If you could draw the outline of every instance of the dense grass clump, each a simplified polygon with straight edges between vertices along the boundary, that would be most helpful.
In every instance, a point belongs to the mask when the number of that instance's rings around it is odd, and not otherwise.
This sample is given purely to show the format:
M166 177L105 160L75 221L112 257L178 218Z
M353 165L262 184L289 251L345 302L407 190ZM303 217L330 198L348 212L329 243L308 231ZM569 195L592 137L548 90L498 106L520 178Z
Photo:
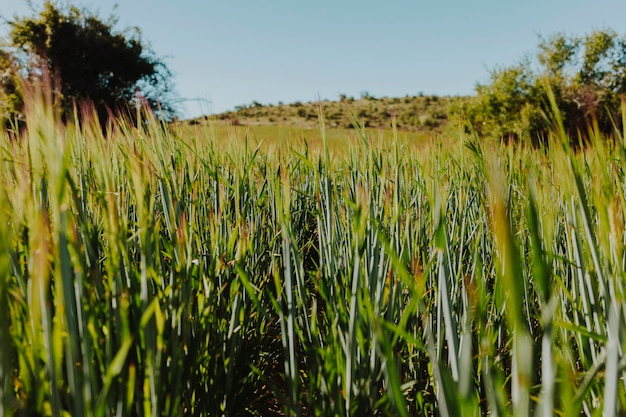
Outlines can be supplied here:
M304 144L261 150L250 137L234 137L226 144L210 131L170 130L149 117L137 128L121 122L105 131L92 121L63 127L43 104L29 110L28 129L19 138L2 135L0 173L0 415L104 416L257 415L556 415L614 415L626 410L625 379L624 225L626 152L622 141L598 136L592 147L575 155L561 138L542 151L513 145L485 147L475 138L460 137L445 148L433 143L414 152L396 143L375 144L364 130L347 155L339 157L325 143L317 153Z

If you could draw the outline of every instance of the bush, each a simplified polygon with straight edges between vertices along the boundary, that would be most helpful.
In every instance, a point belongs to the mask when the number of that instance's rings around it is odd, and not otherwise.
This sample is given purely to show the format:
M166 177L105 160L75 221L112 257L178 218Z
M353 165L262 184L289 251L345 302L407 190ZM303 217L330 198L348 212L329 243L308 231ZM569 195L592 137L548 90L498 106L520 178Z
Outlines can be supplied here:
M535 140L546 136L553 127L554 115L547 93L553 94L553 99L562 117L565 130L571 137L586 136L592 123L596 123L601 133L613 133L614 121L620 120L616 110L620 108L621 97L626 91L626 37L619 38L613 30L598 30L582 37L576 37L559 34L540 40L535 61L527 58L515 65L493 70L487 83L477 85L475 98L470 102L457 108L456 113L465 117L479 134L502 137L523 136Z

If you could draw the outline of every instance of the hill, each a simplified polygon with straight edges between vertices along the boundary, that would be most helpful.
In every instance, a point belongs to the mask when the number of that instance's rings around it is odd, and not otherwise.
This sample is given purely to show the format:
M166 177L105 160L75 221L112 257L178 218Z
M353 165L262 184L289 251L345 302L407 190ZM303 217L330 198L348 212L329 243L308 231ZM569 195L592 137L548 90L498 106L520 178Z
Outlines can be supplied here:
M397 98L383 97L377 98L364 93L360 99L341 95L339 101L322 100L318 102L297 102L286 104L280 102L276 105L254 102L248 105L236 106L236 110L192 120L191 124L199 124L210 118L223 124L252 126L279 125L306 128L318 127L318 106L322 107L328 128L353 128L355 121L365 127L389 127L393 116L395 116L398 129L407 131L436 132L441 131L448 123L455 108L468 99L467 97L426 95L408 96Z

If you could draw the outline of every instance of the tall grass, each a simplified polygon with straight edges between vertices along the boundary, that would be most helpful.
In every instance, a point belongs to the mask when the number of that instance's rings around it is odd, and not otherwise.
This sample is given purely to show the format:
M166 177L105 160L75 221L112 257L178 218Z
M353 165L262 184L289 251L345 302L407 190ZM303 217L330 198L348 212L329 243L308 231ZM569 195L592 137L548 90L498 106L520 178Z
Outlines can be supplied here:
M519 145L488 145L462 133L446 147L433 143L415 152L397 142L381 142L359 127L347 155L334 153L321 132L322 149L313 152L305 144L288 142L267 153L247 134L225 143L210 130L170 129L148 116L138 128L121 120L105 131L92 119L63 126L43 102L32 101L26 131L18 138L2 135L0 171L0 415L164 416L169 415L451 415L615 415L626 411L624 269L625 139L596 136L592 147L575 153L555 137L551 146L538 150Z

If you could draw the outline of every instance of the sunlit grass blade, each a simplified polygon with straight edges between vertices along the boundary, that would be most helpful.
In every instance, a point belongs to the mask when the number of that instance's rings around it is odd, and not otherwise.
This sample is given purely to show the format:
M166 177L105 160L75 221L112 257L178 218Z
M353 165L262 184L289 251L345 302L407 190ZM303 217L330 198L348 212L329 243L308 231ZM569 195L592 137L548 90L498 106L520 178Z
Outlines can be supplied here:
M3 224L0 224L0 307L0 349L0 415L4 415L9 417L13 415L13 411L16 407L14 393L11 387L12 384L9 379L14 377L14 365L16 353L10 330L11 321L9 296L11 289L10 279L11 275L10 268L9 248L7 243L12 241ZM0 191L0 197L1 201L6 201L6 196L5 198Z
M517 416L525 416L529 414L530 408L530 388L532 384L532 374L533 364L532 343L528 330L527 315L524 308L527 295L524 294L525 280L523 273L524 266L511 227L511 221L502 183L502 174L493 167L494 171L490 173L490 190L492 194L490 207L493 218L493 225L499 260L498 265L499 270L498 277L502 281L499 287L502 299L506 306L506 316L512 341L511 358L511 396L513 407L513 414Z

